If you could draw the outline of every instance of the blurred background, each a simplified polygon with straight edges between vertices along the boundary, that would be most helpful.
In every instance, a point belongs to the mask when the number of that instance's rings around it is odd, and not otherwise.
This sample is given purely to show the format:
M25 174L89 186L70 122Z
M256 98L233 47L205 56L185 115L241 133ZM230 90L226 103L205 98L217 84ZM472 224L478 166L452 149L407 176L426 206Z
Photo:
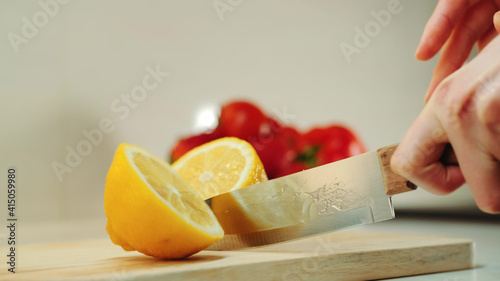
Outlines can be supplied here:
M252 100L269 113L286 112L291 116L290 123L304 130L314 126L340 123L352 127L370 150L398 142L423 106L423 98L436 60L421 63L413 57L424 26L438 1L382 0L294 0L127 1L109 1L1 0L0 5L0 62L1 166L5 174L9 166L18 168L18 217L23 225L56 225L60 222L78 223L95 219L104 221L103 194L106 174L117 146L123 142L137 144L165 158L178 138L202 131L214 124L221 104L237 98ZM468 188L463 188L449 196L439 197L420 190L393 198L397 211L461 215L479 214ZM131 94L148 76L153 78L146 93L131 98ZM4 179L0 193L2 211L6 209L6 188ZM87 140L94 140L90 148L82 143ZM74 156L76 150L86 155Z

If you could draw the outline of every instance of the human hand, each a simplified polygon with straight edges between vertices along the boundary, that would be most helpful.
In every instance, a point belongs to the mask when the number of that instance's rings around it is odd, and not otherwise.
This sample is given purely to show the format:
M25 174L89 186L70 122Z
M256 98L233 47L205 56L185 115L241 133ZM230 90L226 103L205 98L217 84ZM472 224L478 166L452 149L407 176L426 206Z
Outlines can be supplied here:
M392 169L417 185L439 194L446 194L455 190L466 181L470 188L480 209L488 213L500 213L500 36L494 39L473 59L469 63L442 80L436 88L422 112L411 126L396 150L391 160ZM445 166L439 160L447 143L451 144L455 152L459 166Z
M435 68L425 99L425 103L429 100L436 87L440 84L442 80L462 66L469 56L474 44L478 44L479 50L483 49L500 31L500 0L440 0L435 9L425 28L420 42L417 48L416 57L420 60L429 60L442 49L442 52Z

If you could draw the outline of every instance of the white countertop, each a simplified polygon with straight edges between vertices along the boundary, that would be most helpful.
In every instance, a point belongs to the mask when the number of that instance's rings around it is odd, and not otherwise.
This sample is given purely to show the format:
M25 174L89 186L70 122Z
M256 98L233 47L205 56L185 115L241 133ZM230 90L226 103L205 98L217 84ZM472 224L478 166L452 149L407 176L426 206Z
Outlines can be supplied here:
M438 235L472 239L475 243L475 259L476 265L474 269L452 272L397 278L391 280L470 281L500 280L500 219L496 220L480 218L475 219L432 217L428 216L422 217L398 215L396 219L384 222L358 227L357 230L376 232L389 232ZM108 237L104 229L106 220L103 218L99 219L64 222L52 222L19 224L19 242L25 244L58 242L102 238Z

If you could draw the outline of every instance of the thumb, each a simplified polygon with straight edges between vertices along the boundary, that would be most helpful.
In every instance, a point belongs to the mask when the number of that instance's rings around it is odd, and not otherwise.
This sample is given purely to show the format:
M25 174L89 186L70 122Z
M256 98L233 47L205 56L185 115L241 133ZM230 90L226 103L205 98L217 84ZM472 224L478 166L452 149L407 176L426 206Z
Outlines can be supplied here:
M500 33L500 11L499 11L494 14L493 22L495 27L495 28L498 33Z

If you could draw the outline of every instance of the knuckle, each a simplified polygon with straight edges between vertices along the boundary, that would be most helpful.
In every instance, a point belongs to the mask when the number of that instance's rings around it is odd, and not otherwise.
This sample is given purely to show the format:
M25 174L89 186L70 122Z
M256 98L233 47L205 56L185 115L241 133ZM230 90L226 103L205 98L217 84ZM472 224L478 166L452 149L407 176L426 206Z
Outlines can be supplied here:
M480 121L484 126L494 130L497 134L499 130L500 124L500 97L493 97L491 98L484 98L480 101L480 105L478 107L478 117Z
M447 128L455 129L461 123L460 116L459 111L460 113L460 106L455 102L451 101L443 105L442 114L443 114L442 119L444 126Z
M438 105L441 105L446 104L446 100L447 100L450 93L450 89L452 85L453 81L448 78L446 78L440 82L434 91L433 96Z
M438 143L444 143L448 141L447 136L445 132L442 127L437 127L433 129L430 136L432 141L437 144Z
M424 166L423 163L425 160L425 156L421 150L415 150L410 156L408 160L408 165L407 163L408 168L411 172L412 170L412 174L415 174L418 169Z
M440 13L439 15L442 26L443 24L447 30L452 30L455 26L456 23L455 22L447 13Z
M456 90L453 86L453 80L447 78L440 84L436 90L436 95L437 115L440 116L444 126L449 129L455 130L462 126L465 117L473 111L474 101L474 93L470 91Z
M400 175L404 177L410 177L416 174L417 168L412 161L409 161L409 158L407 158L400 154L394 154L391 160L391 168L395 173Z

